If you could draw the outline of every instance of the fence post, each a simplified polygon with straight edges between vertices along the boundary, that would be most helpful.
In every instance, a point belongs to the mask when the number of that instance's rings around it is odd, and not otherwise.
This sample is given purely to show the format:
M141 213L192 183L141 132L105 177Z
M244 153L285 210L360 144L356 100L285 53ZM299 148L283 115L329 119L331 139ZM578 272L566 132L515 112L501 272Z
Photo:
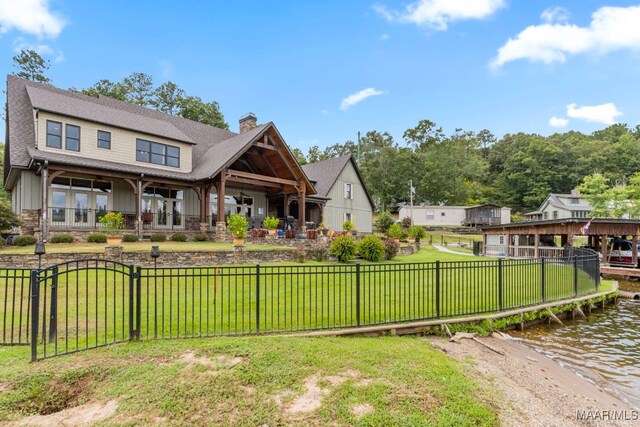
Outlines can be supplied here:
M440 261L435 261L436 273L436 318L440 318L441 311L440 302Z
M499 306L499 310L502 311L503 309L503 261L500 257L498 260L498 286Z
M134 312L135 308L134 299L134 288L135 274L135 270L133 265L128 265L129 271L129 340L131 341L135 339L135 333L136 333L134 325Z
M544 258L540 258L541 272L541 289L542 303L546 302L546 288L545 290L546 285L545 280L546 282L545 273L545 260Z
M141 268L139 265L136 269L136 339L140 341L141 331ZM149 298L148 294L146 298Z
M258 334L260 331L260 264L256 264L256 330Z
M577 256L574 255L574 281L574 297L577 297L578 295L578 269Z
M31 344L31 360L32 362L37 360L37 346L38 334L39 312L39 291L38 270L31 270L30 274L31 296Z
M50 305L49 328L49 337L48 342L54 342L57 338L57 309L58 271L58 267L54 267L52 270L51 299Z
M360 263L357 263L356 266L356 316L357 326L360 326L361 321L360 320Z

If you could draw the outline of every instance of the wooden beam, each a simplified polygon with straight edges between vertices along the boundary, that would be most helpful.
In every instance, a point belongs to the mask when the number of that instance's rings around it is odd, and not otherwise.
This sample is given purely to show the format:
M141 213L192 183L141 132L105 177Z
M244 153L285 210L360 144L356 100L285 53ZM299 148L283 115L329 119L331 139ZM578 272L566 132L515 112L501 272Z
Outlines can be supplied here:
M290 180L281 178L273 177L235 170L228 170L226 174L226 178L236 177L252 179L258 181L275 183L294 186L299 185L297 181Z
M298 208L299 212L298 213L299 228L302 232L306 230L306 224L305 226L306 219L305 188L305 184L301 182L300 186L298 198Z
M638 250L637 246L638 242L638 236L633 234L632 239L632 262L634 266L638 266Z
M263 187L280 188L283 186L280 184L268 182L264 182L256 183L256 181L247 178L229 177L228 176L227 181L228 182L232 182L253 185L259 187Z
M606 234L605 233L602 237L601 254L602 252L602 262L604 263L608 263L607 254L607 249L608 243L607 245L608 239L608 235Z
M256 141L256 142L253 143L253 146L268 150L274 151L278 152L279 151L278 147L264 143L261 143Z
M225 214L224 210L225 204L225 196L226 178L226 174L224 170L219 174L216 188L217 192L217 223L225 223Z

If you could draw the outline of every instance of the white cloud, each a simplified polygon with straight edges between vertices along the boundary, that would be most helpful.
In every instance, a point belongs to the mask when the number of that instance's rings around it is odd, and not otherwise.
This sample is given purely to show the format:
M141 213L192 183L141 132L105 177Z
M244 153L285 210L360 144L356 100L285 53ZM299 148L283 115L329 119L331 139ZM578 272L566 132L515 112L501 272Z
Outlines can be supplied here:
M549 125L553 127L558 128L566 127L568 124L569 120L564 118L560 118L555 116L552 116L549 121Z
M26 42L23 38L19 37L13 41L13 45L14 51L18 53L23 50L32 50L36 52L42 56L54 56L53 61L57 63L64 61L64 53L60 50L55 50L46 44L40 43L30 43Z
M390 35L385 33L380 36L380 40L383 41L388 40L390 36L388 36Z
M0 0L0 33L6 33L11 30L14 29L43 38L53 38L57 37L64 27L65 23L63 19L49 10L48 0Z
M616 123L616 118L623 114L616 106L614 103L609 103L592 106L583 106L579 107L573 103L568 105L567 106L567 116L571 118L586 120L587 121L601 123L609 125Z
M570 15L568 10L562 7L551 7L544 10L540 17L544 23L565 22L569 19Z
M373 8L377 13L389 21L397 21L403 23L412 23L421 26L427 26L439 31L445 31L449 23L454 21L474 19L484 19L492 15L499 9L505 6L505 0L419 0L410 4L401 12L390 10L383 6L374 4Z
M521 32L514 38L510 38L503 46L499 48L497 56L492 60L490 66L495 69L499 68L508 62L523 59L542 62L547 64L555 62L566 62L567 56L583 53L603 54L613 51L627 49L640 50L640 6L628 7L603 7L593 12L591 22L588 27L582 27L566 23L558 23L558 13L547 16L543 13L543 19L549 18L554 20L542 24L529 26Z
M373 88L366 88L354 94L350 95L341 101L340 110L346 110L350 107L355 105L368 98L372 96L378 96L384 94L384 92L380 90Z

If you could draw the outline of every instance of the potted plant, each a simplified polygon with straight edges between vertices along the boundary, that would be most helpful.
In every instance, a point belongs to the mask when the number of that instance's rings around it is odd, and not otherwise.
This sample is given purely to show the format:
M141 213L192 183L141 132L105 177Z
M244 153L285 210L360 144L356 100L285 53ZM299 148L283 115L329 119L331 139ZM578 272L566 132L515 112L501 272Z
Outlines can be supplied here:
M227 219L227 228L233 238L233 243L234 247L239 247L244 246L244 240L246 236L248 227L248 223L247 219L244 215L236 214L231 214Z
M277 232L276 231L277 228L279 224L279 219L275 217L267 216L264 221L264 226L269 232L269 234L275 236Z
M399 242L402 236L403 232L401 227L399 223L395 223L390 226L390 227L387 233L389 237L393 239L397 242Z
M324 236L328 235L327 234L328 230L323 223L320 223L317 227L318 233Z
M103 225L107 232L107 242L109 246L118 246L122 241L122 237L119 233L124 227L124 217L122 213L118 212L108 212L99 219L99 223Z
M343 230L347 232L347 234L350 233L354 235L356 234L356 230L355 226L351 221L347 220L343 222Z
M409 238L409 242L412 243L419 239L422 239L426 237L426 232L424 228L419 226L410 226L407 232Z

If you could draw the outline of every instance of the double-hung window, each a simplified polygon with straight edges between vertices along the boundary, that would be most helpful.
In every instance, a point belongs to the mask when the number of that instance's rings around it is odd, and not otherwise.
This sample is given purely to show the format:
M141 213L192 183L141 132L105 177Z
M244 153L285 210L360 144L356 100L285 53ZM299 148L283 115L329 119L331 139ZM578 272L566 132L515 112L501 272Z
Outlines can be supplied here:
M46 146L48 147L62 149L62 123L48 120L46 123L47 127L46 140Z
M80 127L74 125L66 124L65 135L66 133L65 144L65 149L71 151L80 151Z
M180 167L180 151L179 147L172 146L149 141L138 139L136 141L136 160L142 162L175 167Z
M111 148L111 133L106 131L98 130L97 133L97 146L98 148L109 149Z

